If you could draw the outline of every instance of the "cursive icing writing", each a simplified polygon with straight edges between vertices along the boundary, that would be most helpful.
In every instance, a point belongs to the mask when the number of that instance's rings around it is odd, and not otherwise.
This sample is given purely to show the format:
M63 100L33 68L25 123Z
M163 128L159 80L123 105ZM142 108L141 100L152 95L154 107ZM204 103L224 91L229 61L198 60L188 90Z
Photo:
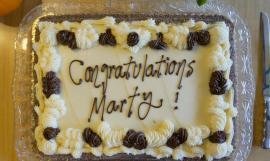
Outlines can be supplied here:
M153 100L152 96L152 92L148 92L138 93L138 87L135 87L134 92L133 94L119 101L113 100L108 100L106 96L104 94L100 100L98 97L94 97L93 103L91 107L90 115L87 122L91 122L92 118L94 114L97 114L99 118L103 121L105 112L110 115L113 112L118 112L122 113L125 111L127 111L126 115L128 116L126 117L131 117L133 113L133 109L136 108L134 104L133 103L135 99L140 100L141 100L141 102L137 107L137 115L140 120L144 120L150 112L151 109L156 108L161 108L163 103L163 99L160 99L158 103L154 103ZM129 110L123 110L124 108L128 109Z
M110 100L106 97L108 85L111 79L117 80L119 79L124 80L128 80L133 79L139 80L143 83L146 79L150 78L154 78L158 79L172 75L178 76L178 82L175 89L180 90L182 87L182 81L184 77L187 78L191 76L194 72L194 68L195 60L189 61L185 59L177 60L173 60L169 57L162 55L155 61L150 63L147 53L141 62L136 61L131 55L125 63L118 65L105 63L100 65L87 66L83 60L76 59L71 61L69 65L69 76L72 83L77 86L86 83L91 83L94 88L101 89L102 93L100 97L94 97L91 107L90 116L88 120L90 122L92 115L96 114L100 114L100 119L103 120L104 118L104 113L110 114L114 112L119 112L123 113L126 112L127 117L131 117L133 113L137 113L137 117L141 120L144 120L148 115L152 109L156 109L161 108L163 103L163 99L161 98L158 99L153 97L154 93L152 91L146 92L138 92L138 87L134 87L134 94L127 97L120 101ZM141 96L141 102L137 103L138 105L135 111L133 101ZM178 93L175 102L176 103L178 99Z

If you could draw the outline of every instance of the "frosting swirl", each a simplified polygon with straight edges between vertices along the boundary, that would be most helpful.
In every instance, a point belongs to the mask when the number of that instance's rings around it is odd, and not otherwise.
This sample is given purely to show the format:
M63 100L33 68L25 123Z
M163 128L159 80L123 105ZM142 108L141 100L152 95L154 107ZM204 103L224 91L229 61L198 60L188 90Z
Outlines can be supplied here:
M60 131L60 130L61 129L57 128L48 127L44 129L43 135L46 140L51 140L49 139L55 138Z
M209 140L213 143L219 143L220 144L226 142L226 133L223 131L217 131L214 133L210 136L209 135Z
M42 78L43 90L44 95L48 98L53 94L59 94L60 92L60 79L56 77L56 73L52 71L51 71L47 73L46 72L46 76Z
M140 132L137 132L133 130L129 130L123 140L123 145L129 148L134 147L136 149L141 150L146 148L147 146L147 141L145 136L144 133Z
M134 148L140 150L145 149L147 146L147 141L145 136L144 133L140 132L137 132L136 135L134 144Z
M129 148L133 147L133 145L134 145L137 133L133 130L129 130L126 134L126 136L125 136L123 141L123 145Z
M179 129L175 132L173 134L168 140L166 144L169 147L174 149L175 148L181 144L182 144L186 141L188 137L188 133L186 129L182 128Z
M85 128L83 132L83 137L86 143L87 143L91 146L94 147L98 147L102 142L100 137L94 132L89 128Z

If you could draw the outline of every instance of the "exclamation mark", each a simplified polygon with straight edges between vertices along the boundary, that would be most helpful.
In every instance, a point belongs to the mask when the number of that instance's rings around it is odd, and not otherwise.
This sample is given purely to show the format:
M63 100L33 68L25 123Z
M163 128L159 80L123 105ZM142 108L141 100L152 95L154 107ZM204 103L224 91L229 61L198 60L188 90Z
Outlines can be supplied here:
M179 92L176 92L175 99L175 104L179 101L178 100ZM175 110L179 109L178 108L178 106L175 106L174 109Z

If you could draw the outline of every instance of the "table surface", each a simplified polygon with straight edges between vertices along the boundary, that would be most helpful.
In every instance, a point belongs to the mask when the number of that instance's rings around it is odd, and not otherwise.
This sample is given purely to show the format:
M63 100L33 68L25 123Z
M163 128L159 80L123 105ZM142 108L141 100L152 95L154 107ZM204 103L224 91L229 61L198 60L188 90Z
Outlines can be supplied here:
M264 113L262 91L262 64L261 47L259 29L259 11L265 11L270 13L270 5L269 0L224 0L224 2L234 6L238 10L241 17L243 18L250 30L252 38L252 53L254 74L256 82L256 95L254 109L254 145L259 145L261 144L263 128L263 117ZM0 115L0 161L17 161L14 148L13 131L13 124L14 115L13 117L12 91L12 82L14 66L14 54L10 53L6 53L9 47L7 46L0 49ZM0 18L0 22L13 26L18 26L19 23L24 15L32 8L37 5L41 3L41 0L24 0L20 7L15 11L8 15ZM250 161L257 160L263 160L256 157L261 155L263 151L259 150L255 152L253 151Z

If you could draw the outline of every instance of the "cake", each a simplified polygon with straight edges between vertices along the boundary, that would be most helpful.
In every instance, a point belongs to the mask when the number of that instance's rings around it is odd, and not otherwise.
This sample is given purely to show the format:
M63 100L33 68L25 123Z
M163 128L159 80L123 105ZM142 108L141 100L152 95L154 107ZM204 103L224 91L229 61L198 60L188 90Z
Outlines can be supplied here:
M230 156L233 150L233 143L234 127L233 119L237 114L237 110L234 106L234 94L233 83L230 79L230 73L233 62L231 57L229 28L224 21L209 23L202 21L189 20L183 23L177 22L166 23L162 21L158 23L152 18L142 20L124 21L118 21L113 17L104 17L99 19L87 18L77 22L67 19L56 22L48 19L37 22L37 38L33 44L33 50L36 56L34 68L36 78L35 87L35 93L36 103L34 109L38 117L35 132L36 145L39 151L46 155L62 155L69 154L76 158L81 158L82 154L98 156L114 156L122 153L132 155L135 159L140 154L159 158L170 158L174 160L181 160L185 158L201 158L207 160L219 159Z

